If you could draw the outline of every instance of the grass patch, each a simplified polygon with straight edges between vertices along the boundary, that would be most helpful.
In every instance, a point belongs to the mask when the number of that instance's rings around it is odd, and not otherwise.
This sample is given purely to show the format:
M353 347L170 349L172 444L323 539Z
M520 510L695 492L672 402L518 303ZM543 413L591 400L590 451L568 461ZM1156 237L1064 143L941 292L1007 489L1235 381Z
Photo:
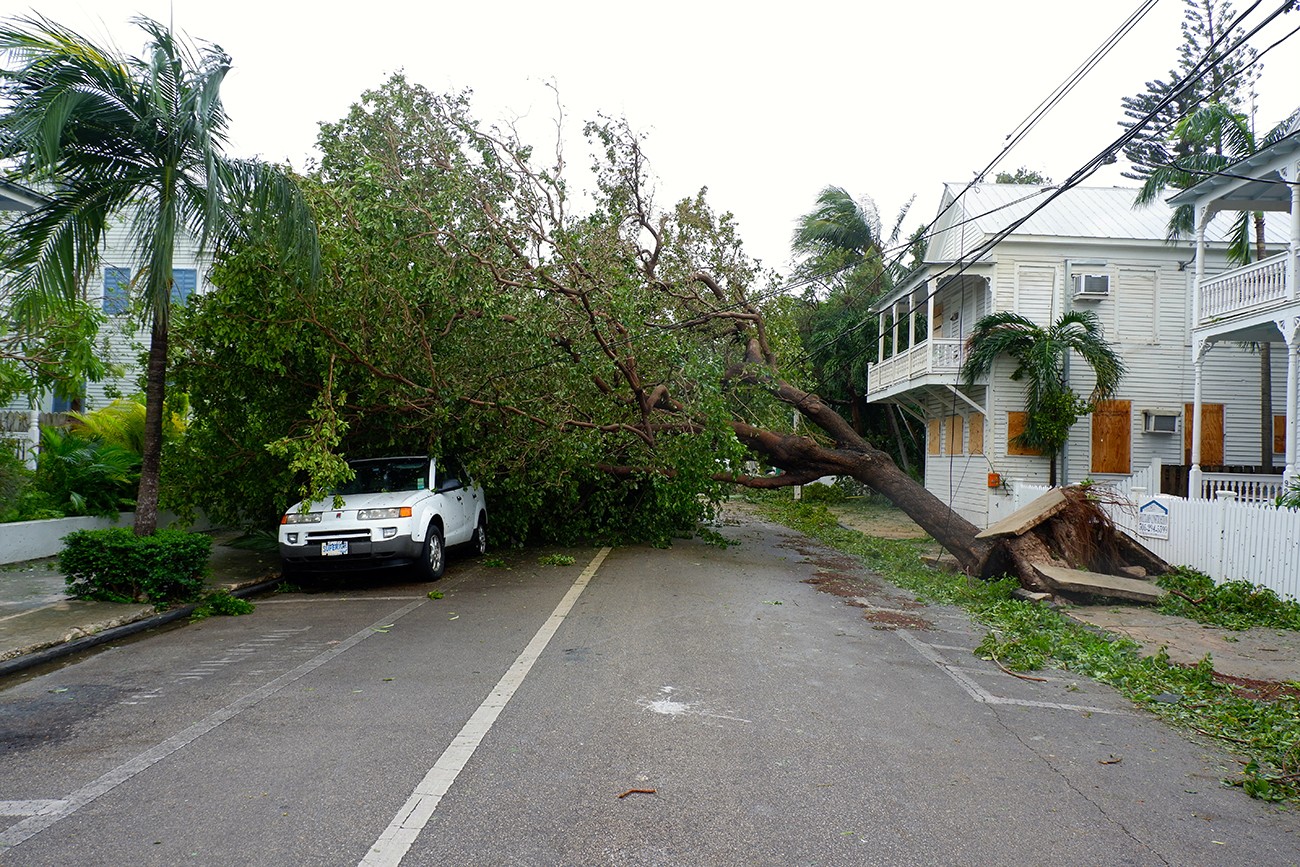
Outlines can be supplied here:
M572 565L576 562L574 556L563 554L549 554L538 557L538 561L539 565L546 566L568 566Z
M1269 702L1243 697L1215 680L1209 657L1193 668L1171 665L1164 655L1141 657L1136 643L1089 630L1052 609L1012 597L1015 579L985 582L930 569L920 561L916 542L878 539L841 527L824 505L793 502L790 498L772 494L750 497L766 516L844 553L857 556L866 567L927 601L962 606L989 631L975 654L1021 671L1048 668L1066 670L1111 685L1132 701L1175 726L1215 738L1246 759L1241 776L1224 782L1242 788L1254 798L1300 803L1300 699L1285 696Z

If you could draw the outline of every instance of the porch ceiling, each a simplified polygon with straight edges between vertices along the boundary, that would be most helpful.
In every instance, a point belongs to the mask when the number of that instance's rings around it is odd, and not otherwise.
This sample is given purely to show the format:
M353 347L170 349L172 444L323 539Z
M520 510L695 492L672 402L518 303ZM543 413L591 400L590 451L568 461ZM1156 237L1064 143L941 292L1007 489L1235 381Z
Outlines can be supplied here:
M1214 210L1290 211L1291 189L1277 171L1300 151L1300 131L1295 131L1257 154L1233 164L1223 172L1208 178L1170 198L1169 204L1179 206L1208 200Z
M1206 340L1216 342L1245 342L1249 343L1280 342L1286 340L1276 322L1291 320L1300 315L1300 302L1291 301L1225 321L1213 322L1193 328L1193 341Z

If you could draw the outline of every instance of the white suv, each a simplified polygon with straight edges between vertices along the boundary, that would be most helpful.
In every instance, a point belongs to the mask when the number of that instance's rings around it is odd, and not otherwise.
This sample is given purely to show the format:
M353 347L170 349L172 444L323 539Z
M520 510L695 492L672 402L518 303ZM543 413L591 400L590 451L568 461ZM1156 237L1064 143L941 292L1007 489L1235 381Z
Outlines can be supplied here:
M305 512L302 503L295 504L280 520L279 551L285 571L351 569L417 565L427 580L437 580L445 570L447 545L469 544L478 555L487 550L485 495L456 461L413 456L348 461L356 476L336 491L342 498L342 508L332 508L333 499L312 503Z

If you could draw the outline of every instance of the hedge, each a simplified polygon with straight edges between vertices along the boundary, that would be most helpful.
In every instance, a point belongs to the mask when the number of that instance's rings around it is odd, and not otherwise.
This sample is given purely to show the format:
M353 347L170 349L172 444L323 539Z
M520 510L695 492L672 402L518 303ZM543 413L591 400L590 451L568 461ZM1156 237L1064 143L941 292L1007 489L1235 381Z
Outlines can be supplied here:
M65 548L59 553L59 566L70 594L77 598L117 602L149 602L159 606L196 601L203 590L211 552L211 538L203 534L168 529L140 538L128 527L115 528L75 531L64 538Z

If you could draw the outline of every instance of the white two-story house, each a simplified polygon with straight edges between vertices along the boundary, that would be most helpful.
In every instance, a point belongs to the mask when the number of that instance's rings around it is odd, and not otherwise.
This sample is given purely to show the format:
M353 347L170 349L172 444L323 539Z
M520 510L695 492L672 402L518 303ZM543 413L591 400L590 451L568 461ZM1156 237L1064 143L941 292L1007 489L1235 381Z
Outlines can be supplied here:
M869 366L867 398L872 402L893 404L923 423L926 433L925 486L975 524L985 526L1008 511L1010 482L1048 483L1049 459L1010 442L1024 427L1025 384L1009 379L1015 362L1002 358L986 380L967 387L958 375L970 333L979 318L994 311L1014 311L1046 327L1072 308L1092 310L1101 320L1106 338L1128 367L1117 396L1074 425L1060 460L1060 483L1118 480L1157 461L1172 466L1191 464L1195 375L1189 358L1192 341L1192 288L1197 256L1193 240L1170 244L1166 239L1171 208L1163 204L1134 209L1136 189L1074 187L1019 223L1050 196L1050 186L984 184L970 188L947 184L924 264L874 306L880 328L878 362ZM1242 385L1259 381L1259 359L1250 349L1228 343L1221 350L1223 363L1203 372L1202 405L1219 413L1200 430L1202 456L1213 454L1215 464L1258 464L1260 451L1260 390ZM1226 219L1213 223L1202 250L1206 271L1223 270L1225 244L1212 239L1229 225ZM1092 387L1091 370L1076 357L1069 362L1068 378L1075 391L1086 396ZM1275 357L1274 406L1282 406L1286 365ZM1280 230L1268 242L1281 245Z

